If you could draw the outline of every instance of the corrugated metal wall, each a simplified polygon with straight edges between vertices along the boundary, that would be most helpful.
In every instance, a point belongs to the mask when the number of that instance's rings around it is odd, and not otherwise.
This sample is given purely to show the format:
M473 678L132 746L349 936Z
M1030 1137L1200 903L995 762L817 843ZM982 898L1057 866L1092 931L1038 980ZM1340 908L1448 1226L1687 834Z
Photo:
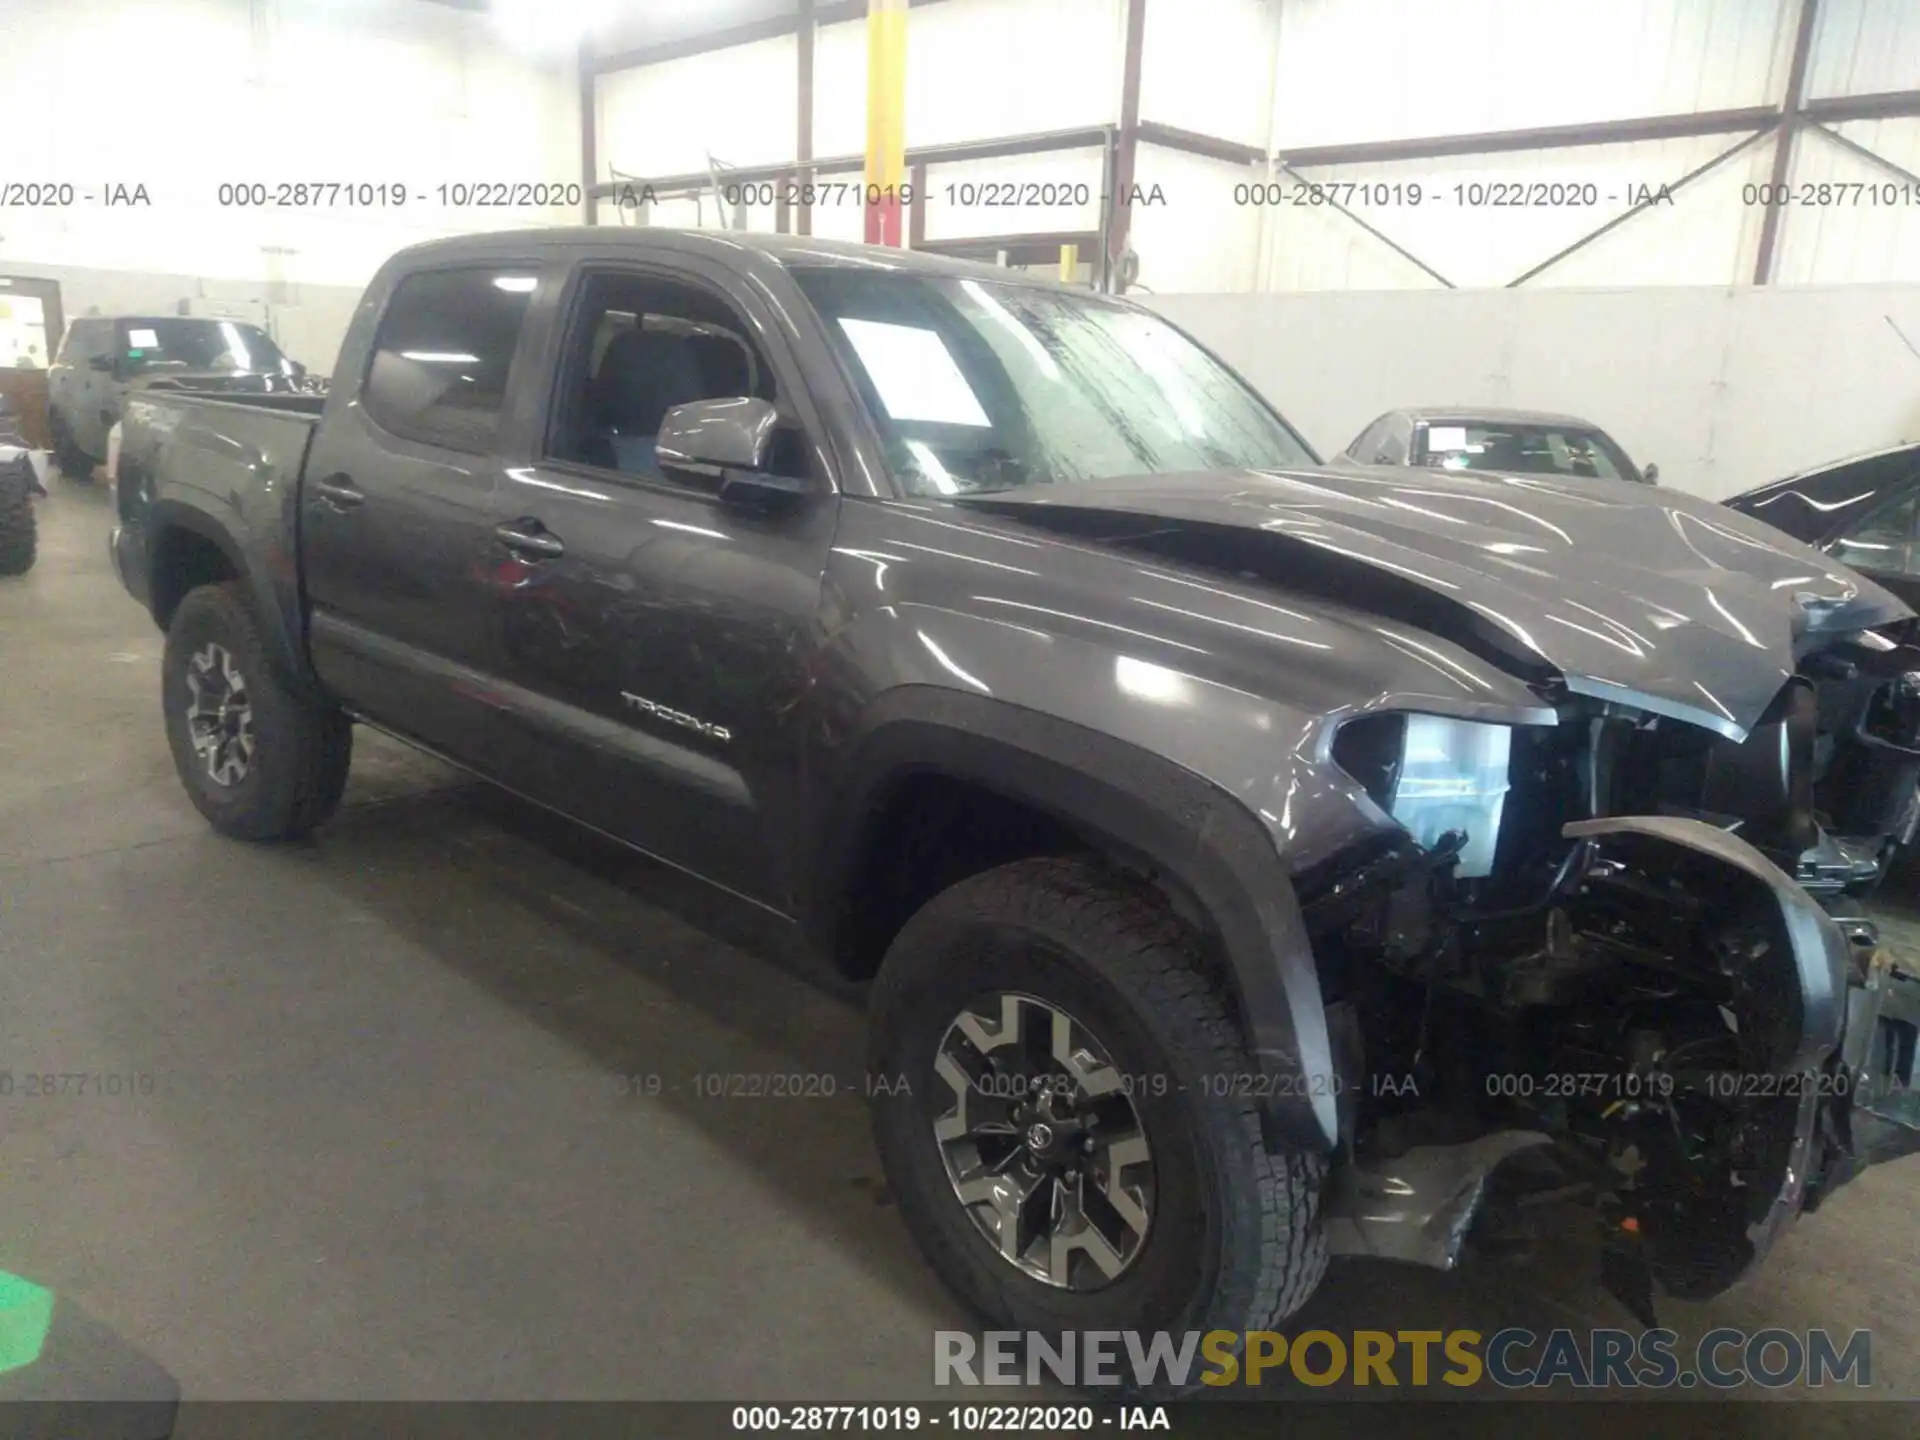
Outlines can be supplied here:
M1895 282L1920 276L1920 104L1834 115L1835 98L1920 89L1920 0L1145 0L1139 95L1140 141L1126 221L1145 285L1162 292L1465 287ZM913 8L909 40L908 145L925 148L1120 125L1129 0L951 0ZM790 33L603 75L598 84L599 160L626 175L700 177L711 155L734 165L779 167L796 161L797 36ZM1089 236L1102 224L1105 156L1096 142L931 167L917 220L924 243L1032 235ZM856 155L864 142L864 26L847 21L819 26L813 50L813 157ZM814 234L858 236L859 206L819 203L810 218ZM660 205L652 223L720 223L718 207L689 198ZM973 204L969 195L1031 184L1060 203ZM764 19L790 10L790 0L725 0L724 17ZM772 205L749 206L749 225L771 230L781 219ZM1781 124L1799 73L1801 106ZM1818 21L1798 45L1807 5ZM1791 161L1776 174L1781 133Z
M1287 147L1528 128L1763 104L1783 86L1793 0L1428 0L1286 0L1278 6L1280 43L1272 143Z
M1143 118L1235 141L1273 158L1186 175L1177 208L1199 215L1207 198L1256 211L1250 223L1208 225L1205 248L1171 224L1135 228L1147 283L1186 291L1351 288L1736 284L1752 282L1760 268L1777 141L1772 117L1787 101L1801 0L1190 0L1177 7L1150 4ZM1887 282L1920 279L1920 117L1834 122L1796 125L1768 278L1783 283ZM1920 0L1818 0L1803 93L1808 102L1920 88ZM1501 134L1652 119L1702 116L1711 134L1515 149ZM1287 164L1303 150L1393 145L1457 136L1488 136L1481 151L1388 161ZM1201 16L1234 47L1223 54L1193 37ZM1245 115L1249 95L1269 101L1264 135Z

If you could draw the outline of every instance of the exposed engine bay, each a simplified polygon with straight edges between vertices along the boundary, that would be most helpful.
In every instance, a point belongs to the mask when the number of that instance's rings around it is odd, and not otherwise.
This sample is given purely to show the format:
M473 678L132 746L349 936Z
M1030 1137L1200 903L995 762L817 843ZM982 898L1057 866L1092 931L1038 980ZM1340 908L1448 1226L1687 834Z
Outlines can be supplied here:
M1869 1164L1920 1149L1920 1110L1910 1090L1920 1017L1920 979L1893 962L1859 903L1913 842L1920 807L1920 621L1907 620L1833 640L1809 655L1740 740L1685 719L1564 691L1551 696L1558 724L1509 726L1420 714L1376 713L1345 721L1333 740L1333 758L1397 824L1397 833L1306 880L1301 891L1340 1060L1344 1160L1327 1213L1336 1249L1452 1267L1471 1233L1499 1224L1493 1171L1582 1196L1599 1216L1606 1285L1649 1325L1655 1288L1692 1300L1717 1294L1749 1271L1788 1222Z

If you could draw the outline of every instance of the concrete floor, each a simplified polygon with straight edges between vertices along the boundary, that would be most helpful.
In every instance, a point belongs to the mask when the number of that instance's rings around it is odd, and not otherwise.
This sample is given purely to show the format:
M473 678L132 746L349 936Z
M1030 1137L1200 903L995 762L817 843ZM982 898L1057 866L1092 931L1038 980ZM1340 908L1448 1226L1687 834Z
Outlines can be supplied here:
M178 788L156 708L160 635L114 582L105 557L110 493L55 478L36 570L0 588L0 1071L153 1076L154 1095L0 1100L0 1266L51 1286L171 1371L190 1398L934 1398L930 1331L964 1324L888 1206L859 1099L700 1100L695 1076L730 1071L830 1071L853 1091L862 1048L859 1005L773 937L745 930L689 883L530 811L380 737L361 732L346 810L309 845L249 848L213 836ZM1872 1328L1875 1394L1920 1396L1920 1160L1874 1171L1792 1232L1756 1281L1708 1306L1666 1302L1662 1316L1690 1335L1715 1325ZM1627 1325L1584 1263L1485 1264L1459 1277L1360 1263L1337 1264L1299 1329ZM1837 1407L1770 1407L1751 1433L1839 1433ZM669 1093L650 1099L621 1094L620 1076L660 1076Z

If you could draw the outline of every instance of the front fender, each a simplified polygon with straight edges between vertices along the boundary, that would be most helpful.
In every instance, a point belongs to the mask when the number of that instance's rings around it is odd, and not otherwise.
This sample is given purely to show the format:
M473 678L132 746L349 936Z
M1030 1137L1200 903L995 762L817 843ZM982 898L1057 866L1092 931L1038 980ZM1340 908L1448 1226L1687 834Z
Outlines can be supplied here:
M1048 813L1109 853L1159 870L1202 908L1223 940L1234 995L1258 1069L1263 1123L1269 1144L1331 1149L1338 1136L1335 1071L1326 1013L1310 944L1292 885L1264 828L1233 795L1154 753L1073 723L981 696L929 686L906 686L883 695L870 707L823 789L830 798L811 890L816 939L833 951L834 897L843 894L860 860L864 822L883 807L890 784L928 769L975 784Z

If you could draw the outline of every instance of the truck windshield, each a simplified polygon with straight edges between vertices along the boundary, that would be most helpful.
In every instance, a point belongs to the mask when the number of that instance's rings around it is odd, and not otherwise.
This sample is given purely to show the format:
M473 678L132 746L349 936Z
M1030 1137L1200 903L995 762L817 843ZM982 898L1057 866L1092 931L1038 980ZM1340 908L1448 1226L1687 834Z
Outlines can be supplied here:
M117 327L122 359L130 373L162 369L280 374L292 374L293 366L266 333L255 325L235 321L182 317L157 317L122 320Z
M1314 453L1241 379L1156 316L1096 296L1020 283L880 271L795 267L796 281L822 316L879 429L894 471L913 494L976 494L1034 484L1205 470L1316 465Z

